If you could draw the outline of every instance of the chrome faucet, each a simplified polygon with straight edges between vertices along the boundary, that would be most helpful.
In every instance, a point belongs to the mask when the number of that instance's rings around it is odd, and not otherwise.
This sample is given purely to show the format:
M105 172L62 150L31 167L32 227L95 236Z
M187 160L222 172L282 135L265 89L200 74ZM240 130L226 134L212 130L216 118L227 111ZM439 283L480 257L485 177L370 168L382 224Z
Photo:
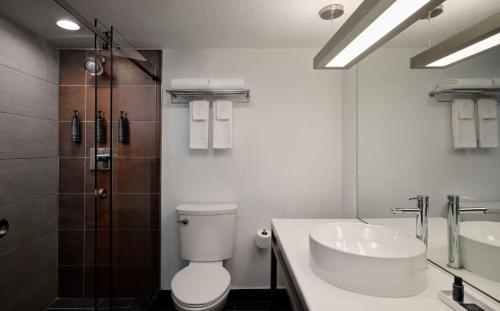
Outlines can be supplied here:
M428 236L428 216L429 200L429 196L419 195L408 200L417 200L417 208L392 208L393 214L402 213L416 213L416 237L424 243L427 248Z
M448 205L447 229L448 243L448 266L455 269L461 268L460 249L459 243L460 223L460 213L473 213L478 212L487 213L487 208L483 207L474 207L460 208L460 198L469 198L467 197L461 197L457 195L447 195ZM473 197L468 199L474 199Z

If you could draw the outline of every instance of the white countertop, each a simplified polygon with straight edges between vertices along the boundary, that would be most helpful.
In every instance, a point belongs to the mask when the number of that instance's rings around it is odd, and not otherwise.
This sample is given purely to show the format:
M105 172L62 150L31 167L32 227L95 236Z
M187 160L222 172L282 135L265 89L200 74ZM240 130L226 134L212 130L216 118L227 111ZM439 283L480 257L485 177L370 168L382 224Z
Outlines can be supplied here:
M428 288L423 292L414 296L402 298L388 298L368 296L355 293L336 287L318 278L311 270L309 266L309 230L319 224L331 222L362 222L357 219L272 219L272 226L275 234L280 243L283 255L297 284L297 289L301 294L307 306L310 311L324 311L347 310L352 311L381 310L388 311L395 310L402 311L442 310L447 311L452 310L440 300L437 295L438 290L451 289L452 281L452 276L429 263L428 276ZM500 306L479 292L466 286L466 291L481 299L495 310L500 310Z
M452 269L447 266L448 257L447 248L447 223L446 219L439 217L429 217L428 222L428 256L429 260L437 264L441 267L448 270L452 273L461 277L466 281L475 286L481 289L485 292L494 297L500 297L500 283L483 277L465 269ZM410 218L376 218L364 219L367 223L389 227L411 234L415 232L415 217Z

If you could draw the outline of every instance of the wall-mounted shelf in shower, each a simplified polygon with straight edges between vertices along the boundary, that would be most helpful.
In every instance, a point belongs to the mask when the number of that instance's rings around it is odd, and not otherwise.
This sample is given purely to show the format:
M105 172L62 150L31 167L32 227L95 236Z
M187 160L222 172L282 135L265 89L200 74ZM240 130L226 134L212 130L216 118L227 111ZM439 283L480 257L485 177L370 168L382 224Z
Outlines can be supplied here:
M219 99L224 99L233 101L235 103L248 103L250 96L250 89L209 89L205 90L201 89L170 89L166 91L171 95L171 104L186 104L190 102L190 101L204 99L211 101Z

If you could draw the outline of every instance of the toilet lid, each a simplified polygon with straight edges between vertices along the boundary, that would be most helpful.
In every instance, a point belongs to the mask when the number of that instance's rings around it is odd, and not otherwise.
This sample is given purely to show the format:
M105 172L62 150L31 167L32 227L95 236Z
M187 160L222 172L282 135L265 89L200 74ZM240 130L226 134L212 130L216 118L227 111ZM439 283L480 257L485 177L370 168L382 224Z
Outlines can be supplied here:
M221 262L191 262L190 265L182 269L173 277L172 284L172 293L179 301L186 305L207 305L213 303L224 294L230 285L230 273L222 266Z

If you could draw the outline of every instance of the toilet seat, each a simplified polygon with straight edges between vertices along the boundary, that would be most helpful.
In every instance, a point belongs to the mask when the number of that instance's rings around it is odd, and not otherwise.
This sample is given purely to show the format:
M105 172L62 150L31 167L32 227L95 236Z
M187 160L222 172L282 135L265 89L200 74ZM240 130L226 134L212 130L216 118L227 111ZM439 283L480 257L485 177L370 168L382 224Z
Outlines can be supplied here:
M228 293L230 286L230 274L222 265L222 261L214 262L190 262L189 265L181 270L174 276L171 284L172 288L172 295L175 300L184 306L192 308L199 308L211 305L215 303Z

